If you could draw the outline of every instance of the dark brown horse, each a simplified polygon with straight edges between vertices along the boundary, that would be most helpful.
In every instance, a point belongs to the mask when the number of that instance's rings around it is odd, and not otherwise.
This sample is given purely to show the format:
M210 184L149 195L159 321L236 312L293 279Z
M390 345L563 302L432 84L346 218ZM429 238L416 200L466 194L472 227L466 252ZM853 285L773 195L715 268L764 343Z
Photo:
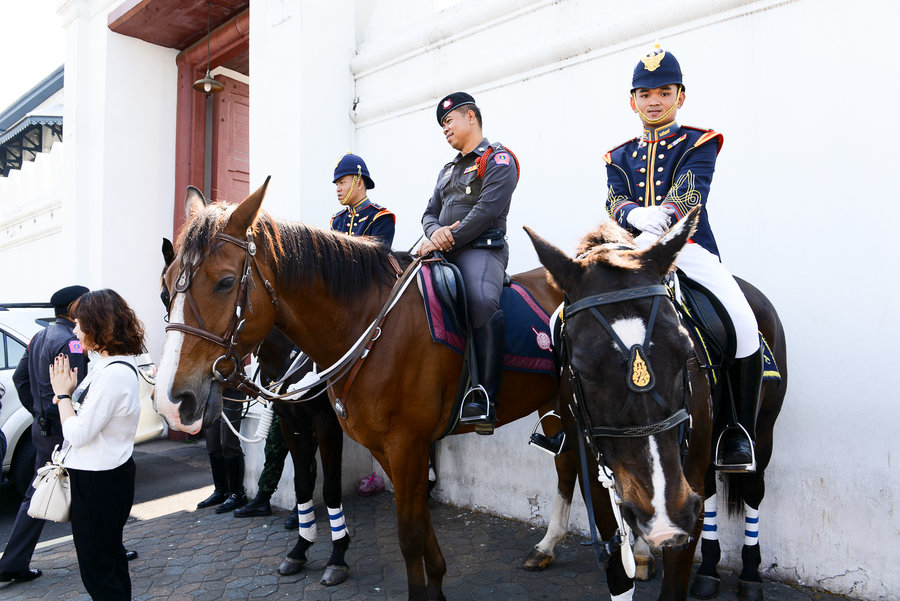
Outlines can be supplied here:
M596 480L600 473L621 498L621 515L636 535L663 551L664 571L660 599L687 599L692 558L703 523L702 498L715 496L715 474L709 466L715 435L724 424L713 421L710 378L697 359L698 341L692 337L662 282L696 225L698 214L695 210L652 246L639 251L628 234L614 223L606 223L583 240L576 260L528 230L540 259L567 297L564 332L568 350L565 362L576 395L570 406L580 419L576 430L570 419L567 428L573 436L581 437L588 449L590 478L595 495L605 495ZM732 500L742 500L749 516L755 516L764 492L764 471L771 456L773 427L784 398L787 373L784 331L773 306L755 287L738 280L759 322L760 330L770 344L783 381L764 383L756 438L758 467L755 473L727 475ZM718 544L704 527L703 564L691 595L709 597L718 591ZM761 599L758 544L744 545L740 592L741 599ZM613 537L617 525L602 515L597 518L604 537ZM714 516L715 501L706 508Z
M274 408L279 417L279 425L294 466L295 499L299 506L310 512L317 476L315 455L318 448L323 470L323 499L329 511L342 508L341 474L342 468L343 433L321 384L303 394L304 402L281 402ZM290 385L296 383L312 370L314 364L309 360L286 377L296 347L278 328L272 328L255 351L258 360L260 381L267 388L281 382L275 393L284 394ZM327 586L338 585L346 579L349 569L344 557L351 538L347 534L332 541L332 553L320 582ZM291 575L300 571L307 563L306 551L315 541L298 534L298 541L282 562L278 569L279 574ZM163 275L176 258L172 242L165 238L161 247L165 265ZM200 191L191 186L187 196L205 206L209 204ZM164 305L168 308L172 296L164 281L160 294ZM311 538L315 531L308 527L304 532Z
M409 256L396 256L377 241L349 237L299 223L276 220L259 209L265 193L265 185L236 207L197 206L179 236L176 259L165 275L166 284L172 292L167 333L159 363L156 398L157 409L175 429L194 432L214 420L221 410L222 383L216 378L230 376L233 360L221 360L224 354L240 357L251 351L275 325L320 366L331 366L340 360L369 327L385 305L398 278L395 265L408 266ZM441 436L449 422L462 366L462 356L431 339L421 297L413 290L406 290L380 324L366 359L357 361L350 372L337 375L328 393L333 403L340 397L341 426L348 435L369 449L393 482L398 518L398 535L407 570L410 599L444 599L441 586L446 567L431 521L426 501L429 445ZM507 371L498 397L498 426L509 423L539 409L548 410L555 405L559 382L552 376ZM514 276L549 313L562 301L561 294L548 283L543 268Z

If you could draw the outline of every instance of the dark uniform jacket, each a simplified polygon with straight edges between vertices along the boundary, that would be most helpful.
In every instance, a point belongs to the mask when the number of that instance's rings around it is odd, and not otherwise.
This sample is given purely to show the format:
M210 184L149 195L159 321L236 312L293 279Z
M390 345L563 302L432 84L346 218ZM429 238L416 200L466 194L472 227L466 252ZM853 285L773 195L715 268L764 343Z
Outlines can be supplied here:
M347 207L337 213L332 217L330 225L332 230L354 236L370 236L380 238L387 246L391 247L395 232L395 215L388 210L372 202L366 197L354 207Z
M439 227L451 225L458 220L460 224L452 233L454 240L454 250L458 250L489 230L496 229L505 234L512 195L518 181L518 167L514 156L499 143L491 144L485 137L475 150L464 156L459 154L441 170L433 193L422 219L424 231L428 239ZM479 178L479 167L476 163L490 149L487 160L482 162L483 174Z
M34 415L32 434L35 445L41 447L41 438L49 437L61 442L62 430L58 409L53 403L53 392L49 377L49 367L57 355L63 354L68 356L71 369L78 368L78 378L79 384L87 372L87 358L81 343L74 334L74 322L64 318L58 318L55 322L36 334L30 342L14 373L13 378L22 405ZM41 436L39 420L42 416L46 421L46 435Z
M627 220L628 213L635 207L664 205L675 209L675 220L681 219L688 211L697 206L701 207L698 229L691 240L717 256L719 252L708 219L706 204L718 154L723 142L723 136L717 132L673 124L651 130L645 129L642 137L631 140L604 155L607 164L608 194L606 205L608 215L621 226L634 234L640 233Z

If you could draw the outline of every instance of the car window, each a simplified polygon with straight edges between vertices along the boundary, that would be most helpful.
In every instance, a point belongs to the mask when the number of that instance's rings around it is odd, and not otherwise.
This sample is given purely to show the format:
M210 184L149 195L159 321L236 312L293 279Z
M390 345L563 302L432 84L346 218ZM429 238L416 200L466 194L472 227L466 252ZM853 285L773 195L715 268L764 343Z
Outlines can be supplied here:
M3 336L5 344L6 353L6 366L9 368L16 368L21 358L25 354L26 347L17 340L4 334Z

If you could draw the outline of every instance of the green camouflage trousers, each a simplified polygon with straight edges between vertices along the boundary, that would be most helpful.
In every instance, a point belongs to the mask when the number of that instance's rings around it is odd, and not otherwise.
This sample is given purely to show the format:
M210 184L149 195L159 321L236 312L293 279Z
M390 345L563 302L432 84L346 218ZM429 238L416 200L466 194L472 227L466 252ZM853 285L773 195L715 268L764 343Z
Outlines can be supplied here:
M270 495L276 490L283 471L285 460L288 454L288 449L281 431L280 422L280 417L276 414L269 430L264 449L265 460L263 468L258 481L259 490Z

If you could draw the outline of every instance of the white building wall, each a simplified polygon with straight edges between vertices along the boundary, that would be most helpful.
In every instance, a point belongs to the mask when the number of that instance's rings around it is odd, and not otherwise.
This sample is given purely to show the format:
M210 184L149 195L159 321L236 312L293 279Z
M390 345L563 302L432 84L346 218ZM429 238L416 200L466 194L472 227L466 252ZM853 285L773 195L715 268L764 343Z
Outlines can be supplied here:
M64 213L62 240L73 259L75 280L91 288L114 288L130 303L146 326L148 347L154 356L161 346L164 333L159 295L159 274L162 268L161 237L172 235L173 209L176 89L175 51L111 32L108 28L108 13L118 4L109 0L69 0L59 8L67 31L64 137L67 149L63 171Z
M486 136L509 145L520 157L523 173L510 215L511 273L538 264L520 226L528 224L567 250L604 218L605 176L601 154L639 132L639 123L626 104L632 68L657 37L678 56L685 71L688 101L678 117L681 123L717 129L726 135L709 209L727 266L763 289L778 307L787 331L792 378L779 424L760 528L766 577L788 579L870 599L897 599L900 577L877 539L896 549L900 524L895 514L900 478L890 465L897 452L893 434L900 412L892 387L882 377L895 371L896 357L892 344L900 332L889 310L900 261L878 222L858 241L856 219L891 214L886 195L863 192L862 175L871 161L892 165L898 155L889 143L897 125L879 120L879 99L895 97L899 85L876 58L891 55L891 28L900 14L896 4L882 0L862 0L851 5L833 0L743 1L643 2L521 0L500 3L465 0L437 13L447 3L383 0L371 7L365 38L351 64L356 84L356 149L367 161L378 186L371 197L397 213L396 248L408 248L420 234L419 220L439 168L453 156L434 120L435 101L457 89L473 93L484 111ZM533 419L500 430L493 438L453 437L439 443L439 499L540 523L549 519L554 477L551 462L525 445ZM724 524L725 563L738 565L741 523ZM579 507L572 525L585 530L586 517ZM327 35L311 43L326 55ZM849 204L864 194L865 202L858 208Z

